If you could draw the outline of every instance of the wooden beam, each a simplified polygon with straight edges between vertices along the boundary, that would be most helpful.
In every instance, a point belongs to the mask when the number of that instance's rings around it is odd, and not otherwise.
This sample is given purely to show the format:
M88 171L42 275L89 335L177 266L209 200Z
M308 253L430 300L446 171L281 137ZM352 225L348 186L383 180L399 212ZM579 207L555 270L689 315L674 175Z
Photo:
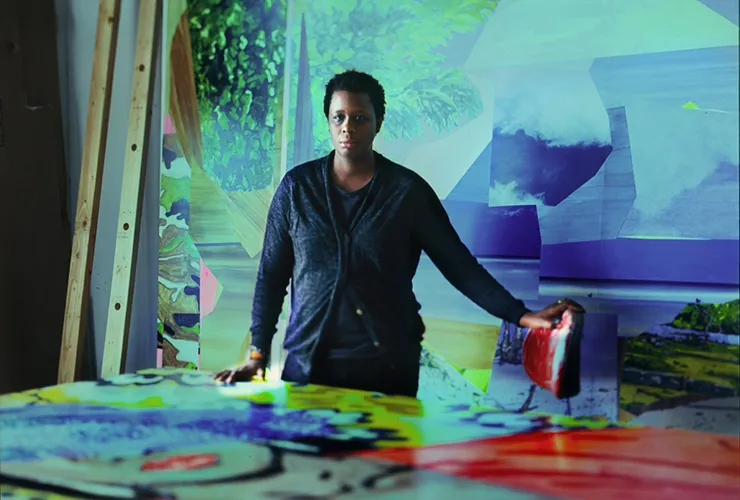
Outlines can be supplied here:
M79 189L68 281L66 302L58 376L58 383L74 382L78 377L82 365L80 361L84 351L91 278L99 212L102 178L107 142L110 106L120 15L121 0L101 0L100 3L92 77Z
M146 176L146 159L148 152L152 102L154 90L156 56L158 48L158 36L161 30L161 0L142 0L140 4L131 107L123 174L121 202L118 222L110 300L101 376L105 377L119 374L125 369L126 355L131 314L131 303L133 295L138 248L138 242L144 180ZM154 324L150 333L154 334Z

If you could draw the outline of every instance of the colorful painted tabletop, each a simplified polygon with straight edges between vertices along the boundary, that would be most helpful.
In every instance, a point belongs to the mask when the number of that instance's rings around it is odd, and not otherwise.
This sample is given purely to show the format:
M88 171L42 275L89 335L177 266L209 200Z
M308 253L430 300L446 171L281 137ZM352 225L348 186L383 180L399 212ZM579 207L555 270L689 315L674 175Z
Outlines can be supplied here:
M740 499L740 438L668 429L636 428L595 419L581 419L532 413L511 413L463 405L427 404L414 399L315 386L297 386L280 383L257 383L222 386L215 384L209 374L190 370L158 369L91 382L61 385L0 397L0 482L3 498L197 499L440 498L490 499L494 498L659 499Z

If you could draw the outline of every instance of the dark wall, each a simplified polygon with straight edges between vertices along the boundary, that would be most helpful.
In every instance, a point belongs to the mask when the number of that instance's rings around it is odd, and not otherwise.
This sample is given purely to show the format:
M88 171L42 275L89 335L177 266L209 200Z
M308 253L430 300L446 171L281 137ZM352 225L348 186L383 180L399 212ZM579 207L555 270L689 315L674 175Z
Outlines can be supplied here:
M0 393L56 384L71 243L71 233L67 209L66 174L60 103L55 11L53 0L3 0L0 4Z

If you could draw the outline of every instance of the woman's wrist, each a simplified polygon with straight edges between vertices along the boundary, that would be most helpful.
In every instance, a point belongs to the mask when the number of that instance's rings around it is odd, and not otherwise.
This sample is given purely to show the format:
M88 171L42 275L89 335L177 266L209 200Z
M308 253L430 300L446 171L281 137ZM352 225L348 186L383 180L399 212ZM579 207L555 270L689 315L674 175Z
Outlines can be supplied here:
M267 358L266 353L265 353L260 349L254 346L250 346L250 348L248 354L248 360L250 361L254 360L263 361Z

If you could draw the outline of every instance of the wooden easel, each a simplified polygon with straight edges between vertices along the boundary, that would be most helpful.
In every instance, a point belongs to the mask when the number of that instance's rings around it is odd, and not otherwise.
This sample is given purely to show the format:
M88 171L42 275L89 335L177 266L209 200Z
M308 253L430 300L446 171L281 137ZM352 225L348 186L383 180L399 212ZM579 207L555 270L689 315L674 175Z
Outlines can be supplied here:
M58 379L58 383L74 382L79 376L84 343L96 236L110 112L110 106L121 5L121 0L100 0L98 25L79 192L72 247ZM151 116L151 107L154 90L156 51L161 30L162 0L140 0L131 107L124 166L121 198L102 371L103 377L119 374L125 366L138 245L139 228Z

